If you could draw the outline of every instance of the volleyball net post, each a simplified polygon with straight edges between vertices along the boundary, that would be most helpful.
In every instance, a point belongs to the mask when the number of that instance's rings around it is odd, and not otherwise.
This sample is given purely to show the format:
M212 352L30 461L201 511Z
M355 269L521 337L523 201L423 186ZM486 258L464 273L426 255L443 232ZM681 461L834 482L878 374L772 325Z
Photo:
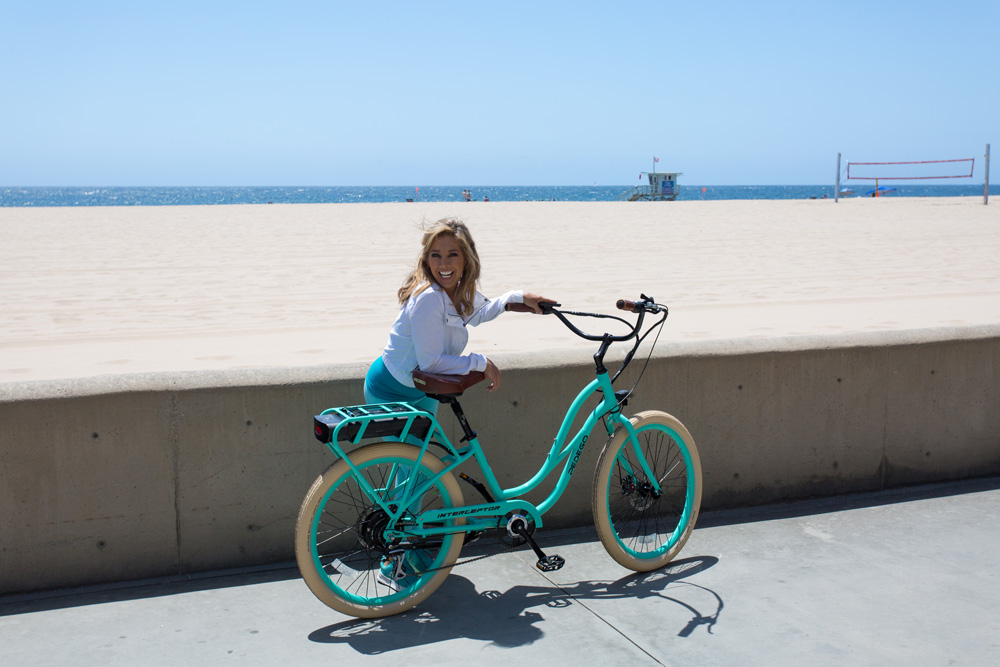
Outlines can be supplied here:
M835 204L839 202L840 185L841 163L841 153L837 153L837 164L835 186L834 198Z
M985 159L984 178L984 205L988 205L989 187L990 153L990 143L986 144L986 149L984 159Z

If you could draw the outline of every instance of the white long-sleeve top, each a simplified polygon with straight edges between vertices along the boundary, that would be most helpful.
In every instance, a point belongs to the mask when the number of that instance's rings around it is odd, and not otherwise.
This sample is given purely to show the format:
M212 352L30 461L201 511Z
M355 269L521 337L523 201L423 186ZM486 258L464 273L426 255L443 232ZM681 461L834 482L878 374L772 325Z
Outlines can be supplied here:
M494 319L502 313L508 303L523 303L523 292L519 290L506 292L499 298L491 300L476 292L472 316L462 317L444 290L435 283L403 304L390 332L389 339L382 355L384 366L396 380L405 386L415 387L410 373L417 368L426 372L459 375L486 369L487 360L484 355L476 353L461 355L468 341L467 325L475 326Z

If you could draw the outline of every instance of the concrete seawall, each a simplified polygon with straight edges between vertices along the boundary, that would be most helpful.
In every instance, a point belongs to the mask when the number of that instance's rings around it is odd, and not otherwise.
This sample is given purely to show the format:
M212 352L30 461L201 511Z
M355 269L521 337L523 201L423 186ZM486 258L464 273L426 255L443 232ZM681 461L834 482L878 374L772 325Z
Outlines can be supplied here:
M0 594L287 561L293 558L292 532L300 501L313 480L334 458L311 434L311 416L329 406L360 403L363 364L298 369L114 376L62 382L0 384ZM705 510L1000 473L1000 325L869 334L661 344L626 412L658 408L676 415L692 431L703 462ZM462 403L504 486L522 483L541 464L568 404L594 372L587 354L566 353L557 355L509 355L496 359L505 371L503 387L493 395L475 387ZM583 457L566 495L545 518L547 527L566 527L590 522L591 473L604 440L598 433ZM441 419L455 432L454 418L442 410Z

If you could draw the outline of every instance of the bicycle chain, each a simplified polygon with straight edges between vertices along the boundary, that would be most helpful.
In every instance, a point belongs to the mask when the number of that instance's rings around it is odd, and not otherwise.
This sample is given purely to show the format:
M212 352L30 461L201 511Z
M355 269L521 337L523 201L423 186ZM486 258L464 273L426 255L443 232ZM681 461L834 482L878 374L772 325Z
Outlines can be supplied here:
M479 561L484 559L514 551L521 545L505 545L505 548L499 550L494 552L460 561L456 560L456 562L449 565L423 570L416 574L423 574L440 570L447 569ZM502 540L496 538L498 543L503 544Z

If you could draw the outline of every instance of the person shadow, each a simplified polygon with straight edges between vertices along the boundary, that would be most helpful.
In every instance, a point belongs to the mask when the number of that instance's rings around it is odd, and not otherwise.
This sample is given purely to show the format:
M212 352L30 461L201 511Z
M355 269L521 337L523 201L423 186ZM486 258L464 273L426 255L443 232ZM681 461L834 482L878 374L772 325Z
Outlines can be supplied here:
M399 615L377 619L352 619L314 630L308 639L316 643L347 644L360 654L374 655L461 638L480 640L502 648L513 648L531 644L545 636L540 626L546 617L537 610L566 608L587 600L662 598L686 609L692 616L688 624L678 630L678 637L688 637L701 625L710 633L724 606L720 596L709 589L690 582L680 583L700 589L708 594L710 609L700 610L690 603L668 594L666 590L670 585L704 571L716 564L719 558L711 556L698 556L675 561L653 572L631 574L615 581L583 581L568 585L535 586L517 585L503 592L492 590L479 592L470 580L453 573L425 603Z

